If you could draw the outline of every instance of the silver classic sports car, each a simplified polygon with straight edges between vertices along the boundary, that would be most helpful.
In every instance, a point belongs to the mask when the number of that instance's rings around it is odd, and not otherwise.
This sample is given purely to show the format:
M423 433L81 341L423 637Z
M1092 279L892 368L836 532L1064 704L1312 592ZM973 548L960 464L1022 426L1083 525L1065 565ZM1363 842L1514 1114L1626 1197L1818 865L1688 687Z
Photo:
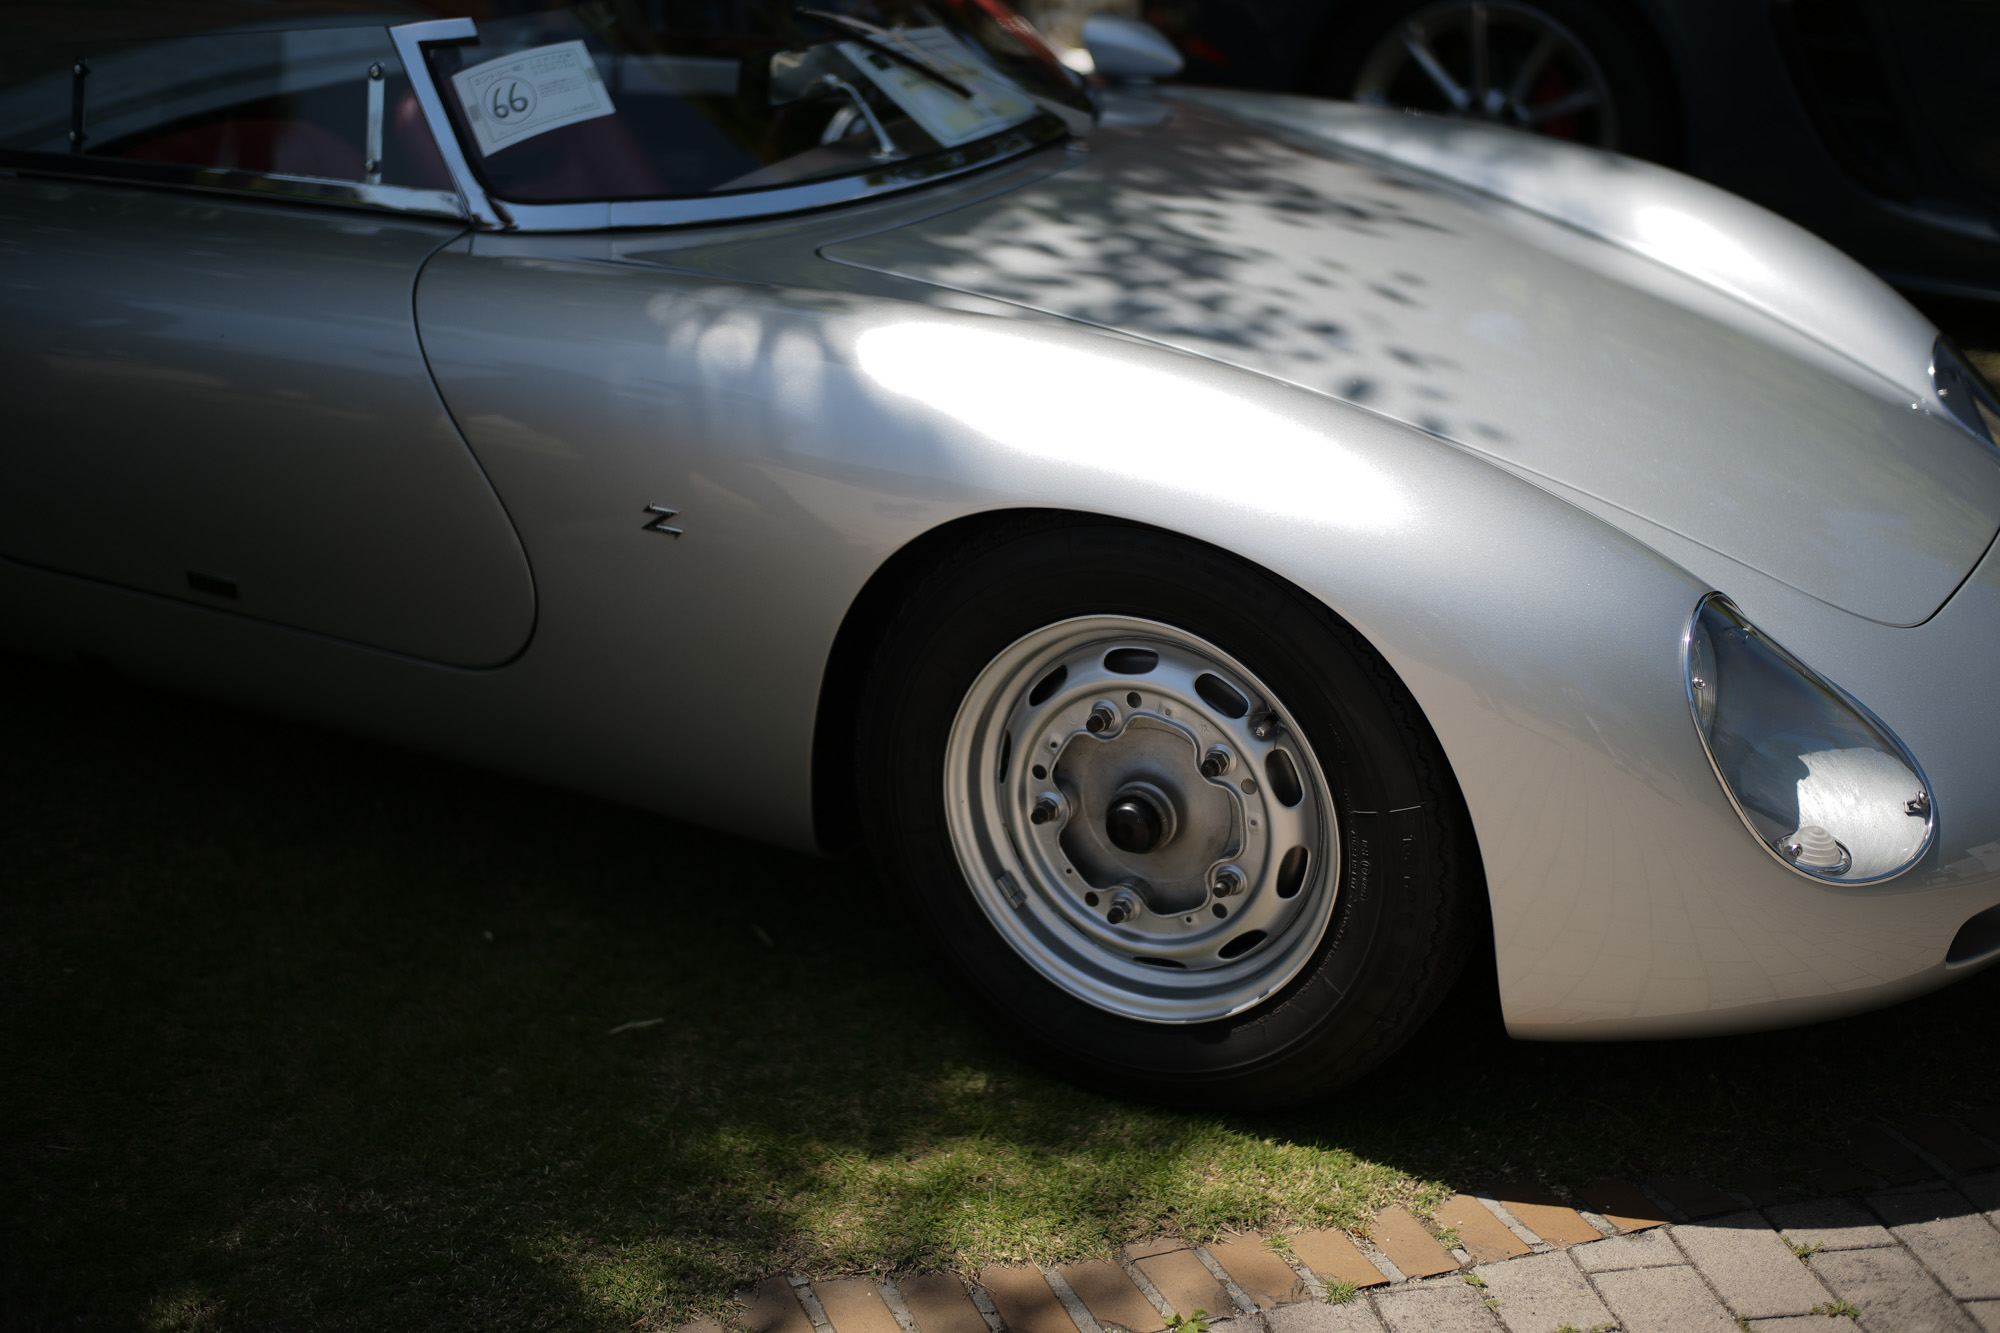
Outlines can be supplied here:
M1378 1063L1421 1024L1474 950L1492 950L1509 1029L1542 1040L1687 1035L1802 1022L1917 995L2000 956L2000 402L1932 326L1874 277L1789 223L1686 177L1617 156L1488 127L1278 96L1082 86L1000 0L629 0L474 8L220 1L156 9L78 4L32 11L0 60L0 598L8 641L810 849L867 842L888 892L852 910L895 917L988 1022L1034 1056L1092 1084L1193 1103L1263 1105L1319 1095ZM1099 53L1099 73L1144 72L1144 41Z

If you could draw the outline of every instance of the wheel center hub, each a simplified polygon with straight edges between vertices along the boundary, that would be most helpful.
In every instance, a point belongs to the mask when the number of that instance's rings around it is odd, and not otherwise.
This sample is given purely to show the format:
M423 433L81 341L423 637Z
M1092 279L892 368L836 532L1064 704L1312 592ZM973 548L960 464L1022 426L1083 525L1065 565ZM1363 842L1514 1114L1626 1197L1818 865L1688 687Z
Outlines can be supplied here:
M1131 715L1111 738L1078 736L1066 743L1051 776L1078 815L1059 834L1060 851L1084 883L1100 891L1129 883L1144 898L1148 911L1163 917L1183 915L1203 906L1210 894L1206 877L1218 858L1230 853L1242 821L1234 793L1197 775L1198 739L1165 716Z
M1105 813L1104 819L1106 834L1112 845L1129 854L1142 855L1155 851L1171 838L1174 824L1171 806L1150 786L1131 783L1119 791Z

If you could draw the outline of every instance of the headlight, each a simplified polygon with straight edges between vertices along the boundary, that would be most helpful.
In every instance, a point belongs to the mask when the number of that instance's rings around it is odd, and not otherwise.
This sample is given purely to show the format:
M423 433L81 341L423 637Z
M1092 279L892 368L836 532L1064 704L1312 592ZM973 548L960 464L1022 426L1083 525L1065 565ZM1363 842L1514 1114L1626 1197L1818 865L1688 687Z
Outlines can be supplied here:
M1940 336L1935 345L1930 370L1935 392L1948 411L1960 422L1990 445L2000 448L2000 396L1949 338Z
M1756 629L1726 597L1710 592L1695 609L1684 648L1689 702L1699 734L1722 786L1750 830L1781 862L1813 878L1851 884L1877 882L1908 870L1930 847L1936 816L1930 791L1914 758L1888 728L1851 698Z

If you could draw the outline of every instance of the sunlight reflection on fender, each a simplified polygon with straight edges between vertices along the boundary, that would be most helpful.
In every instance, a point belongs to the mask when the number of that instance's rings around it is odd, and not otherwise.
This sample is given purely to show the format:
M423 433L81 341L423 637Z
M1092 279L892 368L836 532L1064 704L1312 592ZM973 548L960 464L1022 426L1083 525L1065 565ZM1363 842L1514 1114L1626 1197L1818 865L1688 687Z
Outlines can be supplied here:
M1358 530L1398 526L1412 512L1408 497L1390 477L1329 437L1251 402L1181 376L1012 334L937 324L914 323L869 330L857 340L860 365L877 383L956 419L1016 452L1172 485L1193 486L1216 501Z
M1753 282L1770 277L1769 268L1747 246L1709 221L1673 207L1650 205L1638 209L1634 218L1640 248L1662 262L1689 272L1735 282Z

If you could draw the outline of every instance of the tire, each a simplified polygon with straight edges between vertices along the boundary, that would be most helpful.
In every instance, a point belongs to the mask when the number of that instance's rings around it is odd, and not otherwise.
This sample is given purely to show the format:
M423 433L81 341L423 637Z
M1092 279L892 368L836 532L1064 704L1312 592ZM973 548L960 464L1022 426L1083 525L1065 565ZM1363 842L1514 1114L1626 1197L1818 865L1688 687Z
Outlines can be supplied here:
M1498 123L1671 164L1678 158L1679 113L1671 70L1643 20L1613 0L1371 0L1340 12L1307 72L1304 90L1313 94ZM1419 37L1457 93L1426 69L1404 42L1409 35ZM1479 95L1474 51L1482 46L1487 54L1486 98ZM1533 53L1540 53L1530 78L1514 83ZM1549 114L1590 96L1597 100L1560 115Z
M1416 1031L1456 979L1483 908L1476 855L1464 839L1463 807L1435 737L1391 668L1353 629L1289 583L1212 548L1133 525L1032 516L984 534L943 562L909 596L881 642L865 689L856 748L862 827L892 902L972 1010L1022 1053L1071 1079L1121 1096L1243 1110L1318 1098L1377 1065Z

